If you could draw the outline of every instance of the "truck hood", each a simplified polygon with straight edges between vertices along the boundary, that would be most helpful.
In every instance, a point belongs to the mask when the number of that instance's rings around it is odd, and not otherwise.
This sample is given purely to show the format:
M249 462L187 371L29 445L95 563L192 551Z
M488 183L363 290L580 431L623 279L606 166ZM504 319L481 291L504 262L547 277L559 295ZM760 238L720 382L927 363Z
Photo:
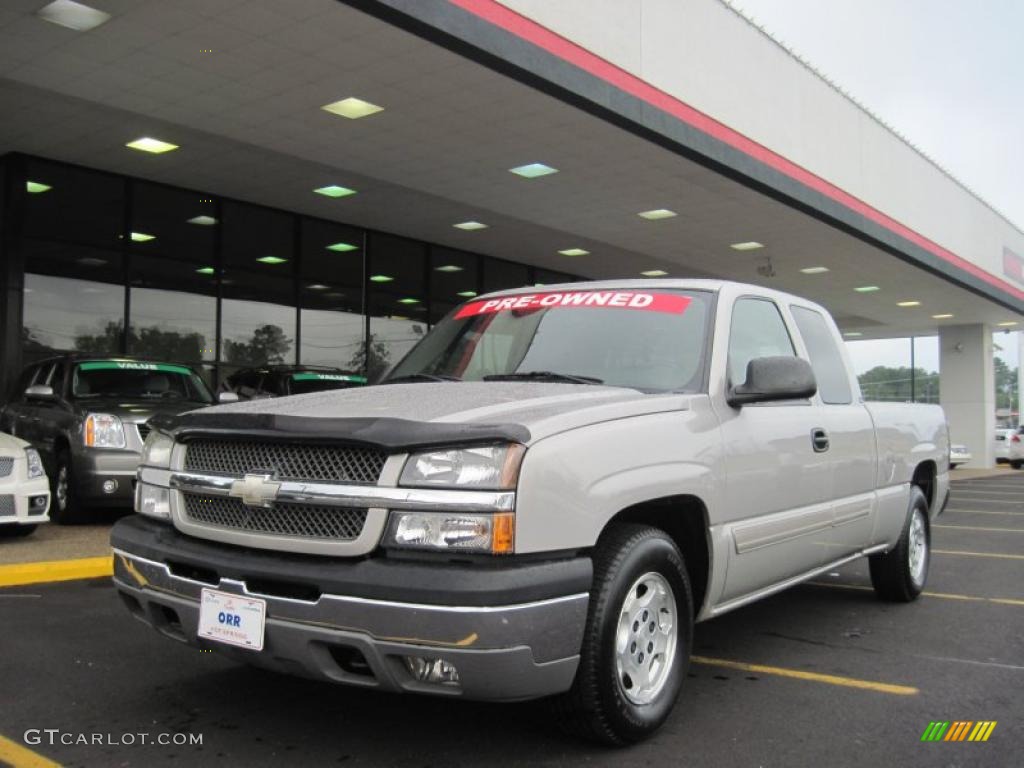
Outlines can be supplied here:
M462 427L469 438L479 440L486 436L489 427L500 427L493 436L532 442L559 432L605 421L688 408L689 394L646 394L634 389L565 383L529 382L443 382L382 385L215 406L166 423L166 427L204 431L275 429L343 438L347 436L372 442L381 424L391 425L387 432L400 433L405 427L411 444L455 441ZM402 441L381 440L399 445Z

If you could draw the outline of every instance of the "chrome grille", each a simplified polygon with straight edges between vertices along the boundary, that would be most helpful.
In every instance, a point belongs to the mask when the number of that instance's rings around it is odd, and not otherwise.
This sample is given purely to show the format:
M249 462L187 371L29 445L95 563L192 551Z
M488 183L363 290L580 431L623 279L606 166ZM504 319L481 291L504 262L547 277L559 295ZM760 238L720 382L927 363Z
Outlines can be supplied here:
M275 503L269 508L246 506L239 499L184 492L183 496L186 516L194 522L238 531L331 540L353 540L358 538L366 522L367 510L363 509L288 503Z
M187 443L184 470L194 472L209 472L238 476L253 472L268 472L282 480L319 481L376 484L383 469L387 456L385 452L373 449L305 444L200 439Z
M13 495L0 495L0 517L7 516L12 516L16 514L15 503L15 499Z
M0 477L7 477L12 473L14 461L13 457L0 457Z

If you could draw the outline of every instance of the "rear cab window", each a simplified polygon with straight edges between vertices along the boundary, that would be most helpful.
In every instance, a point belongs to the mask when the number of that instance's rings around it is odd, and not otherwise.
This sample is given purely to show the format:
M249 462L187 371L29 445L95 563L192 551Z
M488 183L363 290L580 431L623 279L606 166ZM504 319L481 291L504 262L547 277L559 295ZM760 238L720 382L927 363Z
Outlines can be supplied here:
M791 305L790 309L799 332L804 342L818 386L818 391L823 403L835 405L852 403L852 394L846 366L831 330L821 313L802 306Z

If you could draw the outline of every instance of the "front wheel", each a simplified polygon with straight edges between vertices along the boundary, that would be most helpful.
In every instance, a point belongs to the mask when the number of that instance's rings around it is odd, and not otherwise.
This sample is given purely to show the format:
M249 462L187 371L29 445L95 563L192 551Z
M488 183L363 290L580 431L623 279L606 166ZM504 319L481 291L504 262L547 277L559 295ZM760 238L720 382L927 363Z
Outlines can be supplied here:
M897 602L909 602L915 600L923 591L927 578L930 559L930 529L928 521L928 501L919 487L912 485L908 517L896 548L886 553L872 555L869 559L869 567L872 584L878 597L885 600Z
M1009 463L1012 469L1019 470L1024 466L1024 462L1017 460L1010 460Z
M51 478L51 504L50 517L56 524L66 524L78 522L80 515L80 508L74 491L71 459L70 454L66 449L60 451L57 456L55 470Z
M618 525L604 533L594 553L594 581L578 671L571 690L555 701L555 712L560 725L570 732L615 746L638 742L658 729L671 713L688 670L693 630L693 617L691 591L683 558L673 541L660 529L639 525Z

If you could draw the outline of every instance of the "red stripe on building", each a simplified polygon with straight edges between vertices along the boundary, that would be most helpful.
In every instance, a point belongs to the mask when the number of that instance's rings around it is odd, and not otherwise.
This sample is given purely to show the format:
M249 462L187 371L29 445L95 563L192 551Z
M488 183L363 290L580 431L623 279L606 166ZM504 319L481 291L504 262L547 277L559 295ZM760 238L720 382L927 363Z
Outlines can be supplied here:
M999 278L914 231L868 204L766 147L562 36L493 0L448 0L454 5L531 43L692 126L839 203L920 247L961 270L1024 301L1024 291Z

